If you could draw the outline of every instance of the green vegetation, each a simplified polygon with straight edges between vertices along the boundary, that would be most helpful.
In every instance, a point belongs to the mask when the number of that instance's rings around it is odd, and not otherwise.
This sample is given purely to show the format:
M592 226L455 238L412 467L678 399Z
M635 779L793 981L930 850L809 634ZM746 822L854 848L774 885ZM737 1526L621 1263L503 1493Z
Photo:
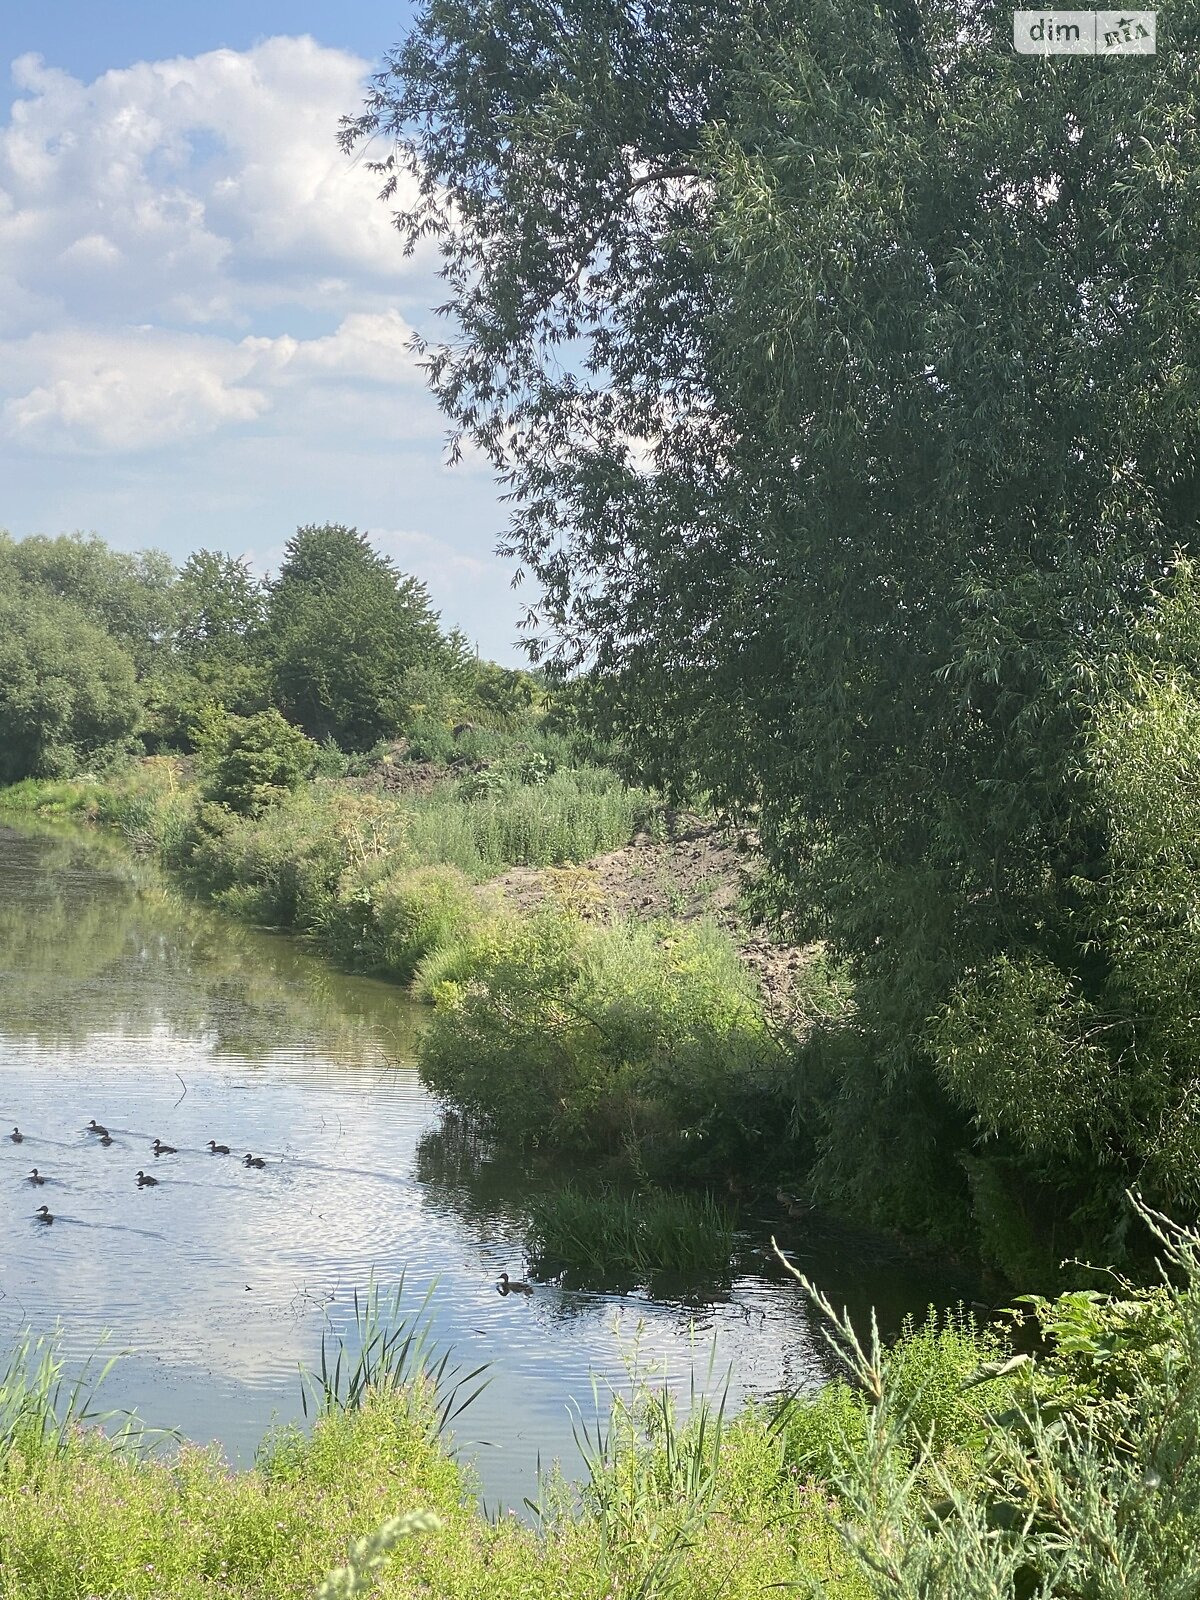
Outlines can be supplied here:
M826 945L854 980L854 1013L815 1036L802 1064L815 1146L808 1187L820 1202L946 1240L971 1230L989 1256L1014 1273L1036 1247L1118 1249L1122 1190L1134 1181L1166 1208L1193 1209L1200 1161L1194 959L1200 656L1195 585L1200 367L1180 339L1200 211L1200 119L1190 8L1173 39L1170 69L1082 77L1067 63L1014 56L1008 20L990 9L965 26L958 0L824 6L512 7L480 18L459 0L427 0L342 132L346 150L386 141L385 196L407 245L436 239L445 266L447 329L423 351L430 383L456 431L486 455L510 492L508 550L543 587L532 608L552 668L589 668L596 725L615 733L639 779L757 821L776 918Z
M730 1270L736 1219L732 1207L717 1202L709 1195L642 1190L626 1194L608 1187L594 1192L570 1183L532 1200L528 1250L537 1275L544 1278L567 1267L572 1279L634 1278L643 1283L654 1274L719 1278Z
M749 1169L765 1149L778 1159L780 1126L789 1113L787 1054L765 1024L760 1000L726 937L704 924L685 929L627 923L596 924L549 905L520 922L489 922L425 962L417 982L435 995L435 1014L419 1043L419 1059L426 1082L509 1138L599 1155L617 1152L638 1171L700 1175Z
M818 1392L727 1416L723 1401L693 1394L682 1416L669 1395L641 1386L594 1427L578 1427L586 1475L578 1497L555 1477L542 1486L536 1528L480 1516L466 1476L438 1440L445 1409L404 1328L376 1320L373 1355L338 1370L368 1377L364 1384L330 1383L311 1435L289 1427L267 1438L253 1470L234 1475L209 1453L186 1448L168 1460L82 1427L78 1393L56 1414L53 1395L60 1365L29 1349L10 1365L0 1446L0 1549L7 1600L76 1600L80 1593L166 1600L214 1596L268 1600L351 1593L369 1577L381 1600L432 1594L447 1600L591 1600L614 1594L650 1600L754 1600L778 1586L826 1600L1017 1600L1183 1600L1196 1594L1195 1550L1200 1524L1200 1237L1143 1210L1164 1255L1164 1278L1148 1289L1119 1280L1100 1291L1025 1301L1040 1333L1038 1354L1013 1354L1002 1336L961 1314L910 1325L890 1351L858 1334L809 1286L845 1375Z

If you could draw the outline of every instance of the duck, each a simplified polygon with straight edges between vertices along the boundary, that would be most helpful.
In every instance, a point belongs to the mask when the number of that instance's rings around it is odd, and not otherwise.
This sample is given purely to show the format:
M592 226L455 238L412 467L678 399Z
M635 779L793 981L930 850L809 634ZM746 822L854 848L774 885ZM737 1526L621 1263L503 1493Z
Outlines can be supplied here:
M534 1288L527 1282L510 1280L507 1272L502 1272L497 1287L498 1292L503 1296L512 1293L527 1295L532 1295Z
M140 1168L137 1174L137 1183L139 1187L150 1186L157 1186L160 1180L145 1174Z
M109 1135L106 1130L99 1139L99 1144L106 1147L111 1145L114 1142L110 1134Z
M176 1148L165 1144L156 1137L153 1143L153 1151L156 1157L166 1154L171 1154L178 1153Z
M14 1126L12 1132L9 1136L12 1142L18 1144L23 1142L23 1136L18 1127Z
M88 1131L98 1135L105 1139L109 1137L107 1128L100 1125L92 1118L88 1125Z
M211 1153L226 1155L230 1154L230 1147L224 1144L220 1144L210 1139L208 1145Z
M47 1206L43 1204L35 1211L34 1216L41 1222L45 1224L53 1223L54 1219Z
M812 1212L813 1207L796 1196L787 1192L781 1188L776 1191L776 1200L784 1209L790 1217L797 1218L808 1216Z
M247 1167L264 1168L266 1163L264 1158L247 1153L243 1159L243 1165Z
M45 1176L39 1173L38 1169L34 1167L29 1175L29 1181L36 1186L43 1185L46 1181Z

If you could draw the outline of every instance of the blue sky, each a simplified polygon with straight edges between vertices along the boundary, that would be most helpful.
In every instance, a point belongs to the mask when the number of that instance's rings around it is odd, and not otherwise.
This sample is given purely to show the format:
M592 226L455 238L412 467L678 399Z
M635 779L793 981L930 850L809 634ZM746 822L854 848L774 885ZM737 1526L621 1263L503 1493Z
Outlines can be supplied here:
M15 534L93 530L119 548L161 547L179 558L200 545L234 551L269 572L297 524L335 520L363 528L400 567L425 579L446 623L462 626L489 657L516 663L520 604L494 546L505 520L490 473L476 460L451 469L444 464L445 425L405 347L412 328L430 329L438 288L430 254L406 261L370 174L336 150L337 117L358 108L364 78L407 27L408 7L373 3L115 4L50 3L4 10L0 28L0 524Z

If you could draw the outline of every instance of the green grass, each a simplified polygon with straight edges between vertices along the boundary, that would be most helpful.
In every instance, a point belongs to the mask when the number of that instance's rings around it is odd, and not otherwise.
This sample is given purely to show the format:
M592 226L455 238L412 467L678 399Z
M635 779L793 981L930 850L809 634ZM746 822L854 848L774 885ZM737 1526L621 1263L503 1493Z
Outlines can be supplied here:
M667 1270L689 1276L717 1277L728 1270L733 1247L735 1212L709 1195L662 1191L619 1192L611 1188L591 1192L571 1184L533 1201L528 1244L531 1258L540 1275L565 1266L587 1276L606 1278L622 1272L644 1279Z
M867 1600L868 1590L838 1536L827 1497L811 1495L784 1470L779 1449L758 1419L728 1427L719 1407L694 1406L688 1420L678 1424L667 1403L649 1394L622 1408L592 1442L582 1502L557 1479L547 1482L537 1530L508 1516L487 1521L474 1499L469 1475L447 1454L434 1386L409 1362L409 1383L397 1384L395 1366L371 1360L372 1380L321 1410L310 1434L288 1427L267 1438L251 1471L231 1472L212 1451L185 1447L172 1458L122 1453L103 1434L78 1428L79 1407L55 1430L7 1434L0 1455L0 1562L4 1600L308 1600L316 1593L333 1600L369 1591L386 1600L602 1600L606 1597L695 1596L697 1600L756 1600L773 1587L827 1579L829 1600Z

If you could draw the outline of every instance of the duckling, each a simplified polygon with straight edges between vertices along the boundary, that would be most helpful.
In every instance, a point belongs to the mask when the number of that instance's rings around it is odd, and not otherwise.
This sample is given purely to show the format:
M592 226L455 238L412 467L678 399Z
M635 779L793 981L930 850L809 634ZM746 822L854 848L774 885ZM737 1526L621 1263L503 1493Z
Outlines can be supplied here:
M248 1153L243 1157L243 1165L247 1167L264 1168L266 1164L265 1159Z
M137 1183L139 1187L152 1186L158 1186L159 1180L146 1174L140 1168L137 1174Z
M226 1155L230 1154L230 1147L224 1144L220 1144L210 1139L208 1143L211 1153Z
M37 1186L43 1185L46 1181L45 1176L39 1173L38 1169L34 1167L29 1175L29 1181L33 1184Z
M55 1220L47 1206L43 1204L35 1211L34 1215L41 1223L50 1224Z
M14 1126L12 1132L9 1136L12 1142L18 1144L23 1142L23 1137L18 1127Z
M533 1294L533 1288L529 1283L522 1281L510 1281L507 1272L502 1272L497 1287L498 1292L503 1296L512 1293L528 1295Z
M107 1128L100 1125L92 1118L88 1125L88 1131L98 1135L105 1139L109 1137Z
M177 1153L177 1148L165 1144L156 1137L153 1143L153 1152L156 1157L166 1154L172 1154Z

